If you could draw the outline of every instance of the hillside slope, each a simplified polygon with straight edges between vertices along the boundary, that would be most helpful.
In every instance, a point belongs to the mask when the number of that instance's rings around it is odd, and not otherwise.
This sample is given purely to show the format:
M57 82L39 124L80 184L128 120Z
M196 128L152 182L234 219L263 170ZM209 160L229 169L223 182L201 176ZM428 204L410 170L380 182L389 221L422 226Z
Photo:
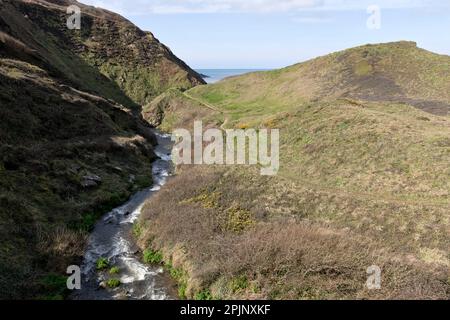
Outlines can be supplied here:
M0 299L23 298L30 299L61 299L66 293L65 275L67 266L80 263L89 230L101 215L126 201L131 194L152 184L152 162L157 158L152 149L156 141L151 127L140 115L140 105L168 88L186 89L202 82L201 78L160 43L149 33L143 32L122 17L104 10L85 6L70 0L23 0L0 0L0 127ZM66 7L70 4L78 4L82 9L82 30L73 32L66 27Z
M103 98L79 91L51 77L39 67L18 60L0 59L0 148L0 288L0 298L36 298L40 294L54 294L60 290L45 282L64 273L67 266L76 263L83 252L86 233L101 214L124 201L136 190L151 184L151 163L156 157L152 151L155 140L152 132L145 122L128 110Z
M13 41L20 41L25 48L19 48L20 53L26 51L27 62L34 63L70 81L78 88L96 93L128 106L135 104L142 105L169 88L173 87L184 89L204 83L201 77L173 54L167 47L162 44L149 32L144 32L122 17L109 11L84 5L73 0L30 0L26 1L4 0L0 9L0 31L14 39L10 41L0 41L0 52L7 56L12 52L12 58L17 57L17 50L7 45ZM81 30L69 30L66 25L67 16L66 9L71 3L81 7Z
M422 299L448 299L450 292L448 273L450 262L450 116L448 112L450 85L450 57L437 55L418 48L410 41L358 47L322 57L284 69L233 77L212 85L200 86L185 92L166 92L144 108L144 116L167 131L177 128L192 129L194 120L203 120L206 126L226 128L280 128L280 171L276 177L261 177L257 169L243 166L182 166L172 186L177 192L163 192L149 202L141 223L145 228L141 246L164 252L166 260L187 274L181 280L187 287L187 295L193 297L206 290L215 298L337 299L348 298L386 299L393 298ZM366 271L370 265L380 266L384 272L382 290L369 291L365 286ZM169 207L163 205L172 194L178 195ZM220 259L224 251L229 259ZM207 243L201 238L214 239ZM182 230L196 230L195 234Z
M419 48L412 42L396 42L376 45L367 45L335 53L282 69L265 72L258 72L226 79L214 85L192 90L192 94L233 113L233 109L240 113L240 106L245 105L249 115L257 115L258 112L267 113L269 104L272 112L281 111L307 101L335 100L339 98L348 98L358 100L388 102L399 102L415 106L427 112L440 115L450 114L450 57L429 52Z

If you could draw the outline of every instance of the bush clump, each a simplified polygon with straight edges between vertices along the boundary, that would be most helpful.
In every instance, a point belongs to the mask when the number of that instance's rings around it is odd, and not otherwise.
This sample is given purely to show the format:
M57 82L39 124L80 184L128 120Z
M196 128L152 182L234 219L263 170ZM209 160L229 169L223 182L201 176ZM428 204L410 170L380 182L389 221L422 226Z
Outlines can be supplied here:
M158 264L162 263L163 259L163 256L161 252L160 251L156 251L149 249L148 249L144 251L144 262L150 264Z
M106 284L108 286L106 287L112 288L116 288L120 286L121 284L120 280L118 279L109 279Z
M109 273L113 275L113 274L117 274L120 273L120 268L116 266L112 267L109 271Z
M207 301L212 300L212 296L209 290L203 290L195 295L195 300L202 301Z
M97 270L104 270L108 268L109 266L109 262L107 258L101 257L96 262L96 266Z

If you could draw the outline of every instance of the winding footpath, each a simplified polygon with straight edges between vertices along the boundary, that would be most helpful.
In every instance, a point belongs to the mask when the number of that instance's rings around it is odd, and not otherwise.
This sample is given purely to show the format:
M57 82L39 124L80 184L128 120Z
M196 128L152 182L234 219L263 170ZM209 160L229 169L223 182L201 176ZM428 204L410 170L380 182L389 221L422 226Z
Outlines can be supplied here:
M185 97L209 109L215 112L222 114L224 118L224 122L223 123L220 127L221 130L226 130L226 125L228 124L229 120L229 119L226 113L225 112L210 104L190 95L186 90L183 94Z

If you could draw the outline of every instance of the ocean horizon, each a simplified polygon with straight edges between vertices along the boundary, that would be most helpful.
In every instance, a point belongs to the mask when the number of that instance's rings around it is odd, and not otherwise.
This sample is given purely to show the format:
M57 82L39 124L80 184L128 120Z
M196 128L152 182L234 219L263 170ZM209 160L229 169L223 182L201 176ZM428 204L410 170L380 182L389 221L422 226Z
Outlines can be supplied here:
M262 71L267 71L271 69L195 69L195 71L205 76L204 79L208 84L215 83L229 77L233 76L242 75L248 73Z

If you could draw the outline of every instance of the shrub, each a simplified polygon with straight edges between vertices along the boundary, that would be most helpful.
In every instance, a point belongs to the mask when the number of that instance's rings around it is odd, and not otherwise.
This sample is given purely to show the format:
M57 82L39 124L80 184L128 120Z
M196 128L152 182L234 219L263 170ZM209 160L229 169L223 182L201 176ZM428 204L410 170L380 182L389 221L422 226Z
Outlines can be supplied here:
M120 280L118 279L109 279L106 284L110 288L116 288L120 286L121 284Z
M212 300L212 296L209 290L203 290L195 295L195 300L200 300L204 301L208 300Z
M101 257L96 262L96 266L97 270L103 270L109 267L109 262L107 258Z
M112 267L109 271L109 273L113 275L113 274L117 274L120 273L120 268L116 266Z
M43 287L43 291L47 295L41 299L48 300L62 300L67 292L67 278L68 277L52 273L45 276L41 279L40 283Z
M250 211L242 209L238 207L233 207L229 209L228 210L228 216L227 227L226 225L227 230L238 233L243 231L254 223L252 219L252 215Z
M229 285L230 289L233 293L243 290L245 290L248 286L248 281L246 276L240 276L231 280Z
M94 226L97 220L97 217L93 214L87 214L82 217L82 220L80 224L79 229L86 231L91 231Z
M163 260L163 256L161 252L159 251L154 251L150 249L148 249L144 251L144 262L150 264L160 264Z
M187 285L195 289L192 298L205 298L207 293L200 294L196 284L210 290L212 296L224 299L373 299L432 297L441 299L448 296L448 270L440 267L428 271L418 266L398 262L398 256L372 238L349 232L302 218L307 213L319 216L319 212L327 212L327 207L315 208L321 203L334 203L338 201L308 189L295 192L274 192L281 184L270 185L271 180L260 176L253 177L242 169L229 169L226 175L216 168L194 166L193 168L182 167L179 174L168 182L167 188L155 195L143 210L140 223L145 225L140 244L145 245L152 243L154 248L167 248L167 257L170 253L185 272L175 269L169 263L165 268L179 284L178 293L181 300L191 295L191 291L187 292ZM383 290L370 291L365 288L367 266L378 264L383 270ZM205 191L221 193L215 208L203 205ZM285 212L272 211L273 207L284 206ZM266 210L267 198L272 205ZM354 204L347 199L349 208Z

